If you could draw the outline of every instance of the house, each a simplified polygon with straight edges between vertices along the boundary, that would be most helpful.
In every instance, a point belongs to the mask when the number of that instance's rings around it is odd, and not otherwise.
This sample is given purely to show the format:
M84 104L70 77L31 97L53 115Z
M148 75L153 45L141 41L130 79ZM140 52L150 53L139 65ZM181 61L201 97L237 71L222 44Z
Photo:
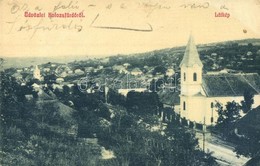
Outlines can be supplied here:
M84 73L85 72L80 69L77 69L73 72L78 75L83 75Z
M34 98L32 94L28 94L26 95L25 96L26 100L29 101L33 99Z
M159 99L162 104L163 104L164 108L170 107L168 108L174 108L175 113L180 111L179 105L180 107L180 99L179 95L181 95L177 92L173 91L160 90L158 93Z
M244 166L259 166L260 164L260 154L257 155L248 161Z
M55 70L55 73L57 77L63 77L63 78L68 76L72 74L73 72L70 67L69 67L66 65L62 65L58 66Z
M245 91L251 91L254 95L254 103L253 107L260 105L260 76L256 73L250 73L246 74L238 73L227 73L207 74L203 74L203 64L200 59L194 40L192 36L190 36L183 58L179 66L181 70L180 97L180 111L175 113L179 113L181 117L189 122L194 122L202 124L211 125L215 124L218 118L218 114L214 105L218 102L224 105L228 102L234 101L240 103L244 98L243 96Z
M34 91L39 92L41 90L41 86L36 83L35 83L31 85L34 90Z
M117 90L118 93L122 95L127 96L128 92L132 91L137 92L142 92L149 91L148 88L149 87L147 82L141 78L138 77L138 78L132 75L126 74L121 77L117 78L113 81L113 89Z
M85 72L90 72L95 68L91 67L85 67L84 70L85 68Z
M60 73L59 76L65 78L63 77L67 77L67 73L64 71Z
M56 81L56 83L60 84L65 81L64 80L63 78L57 78Z
M124 63L123 66L127 68L130 66L132 66L128 63Z
M13 74L12 77L13 77L17 80L22 80L23 78L22 74L21 73L17 73L17 72Z
M49 68L43 68L43 72L50 72L51 69Z
M23 69L17 69L17 70L15 71L19 73L23 71Z
M100 65L98 67L99 71L100 70L104 68L104 66Z
M165 74L166 76L170 77L174 75L175 73L174 69L173 68L169 68L169 70L168 68Z
M131 72L131 74L135 76L143 74L143 72L138 68L134 68Z
M248 112L246 115L236 122L235 126L239 135L242 135L246 137L260 137L260 106Z
M120 72L118 73L123 73L124 74L128 73L128 72L124 66L120 65L114 65L113 68L113 70Z
M63 91L63 85L57 84L52 84L52 88L55 90L59 90L57 91L61 92Z

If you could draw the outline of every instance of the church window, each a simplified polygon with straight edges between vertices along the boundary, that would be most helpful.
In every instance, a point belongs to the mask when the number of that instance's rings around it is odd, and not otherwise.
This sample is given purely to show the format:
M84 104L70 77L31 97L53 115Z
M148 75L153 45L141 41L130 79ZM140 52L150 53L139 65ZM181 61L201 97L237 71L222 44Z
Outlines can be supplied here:
M211 103L211 108L215 107L214 106L214 103L212 101Z
M193 81L197 81L197 73L194 73L193 76Z
M186 81L186 73L184 73L184 81Z
M186 110L186 102L184 100L183 105L183 110Z

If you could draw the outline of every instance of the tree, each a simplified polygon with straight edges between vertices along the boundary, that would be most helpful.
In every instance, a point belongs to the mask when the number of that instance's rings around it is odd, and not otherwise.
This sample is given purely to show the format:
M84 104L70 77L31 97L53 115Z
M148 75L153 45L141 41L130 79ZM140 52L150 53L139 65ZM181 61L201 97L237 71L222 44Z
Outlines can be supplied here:
M152 74L154 75L159 74L165 74L167 70L164 66L159 66L155 67Z
M256 54L256 62L259 62L260 60L260 50L258 50Z
M149 90L151 90L153 92L157 92L161 89L162 89L165 83L165 80L163 79L157 79L159 80L152 79L152 81L150 83Z
M249 91L245 91L244 94L244 100L242 101L241 102L243 112L246 113L252 109L252 105L254 104L254 95L253 93Z
M225 110L222 105L223 104L218 103L216 104L218 115L219 116L217 122L216 129L217 129L224 133L222 134L226 134L228 135L232 128L234 123L241 117L239 111L240 111L240 107L239 104L234 101L230 102L227 102Z
M142 165L156 166L171 165L191 165L198 166L215 165L215 162L213 158L209 156L205 156L205 154L198 149L198 140L196 139L194 134L187 131L179 126L169 123L166 128L161 123L158 119L158 117L148 114L142 115L140 116L122 109L122 107L115 111L115 116L111 120L111 126L109 130L100 133L99 139L99 143L114 152L116 157L117 165L129 166ZM150 130L155 127L157 130Z
M133 112L139 114L155 114L158 110L158 109L162 107L162 103L159 100L158 94L154 92L133 92L129 92L127 95L126 103L126 107L128 111Z
M24 99L24 94L32 93L30 86L22 87L11 77L5 73L0 72L0 108L1 113L0 126L0 148L1 154L0 165L100 165L98 163L100 154L99 151L99 147L87 144L85 140L76 137L67 131L73 126L74 126L76 121L67 110L61 109L60 104L56 104L57 102L48 101L37 103L34 101L28 101ZM84 112L86 114L80 114L87 116L82 123L82 127L89 127L90 131L87 129L87 134L96 132L97 120L94 113ZM88 102L94 97L92 96L88 98Z
M109 108L103 103L99 103L99 104L98 108L96 112L97 116L101 117L105 119L109 120L110 118L111 113L109 112Z
M44 83L51 84L55 82L56 82L57 76L55 74L52 74L44 76Z
M100 128L98 124L98 117L93 111L86 108L83 108L79 110L78 125L78 136L81 137L85 138L90 137L94 137L96 133L100 131Z
M118 93L114 90L113 89L109 89L107 96L108 94L108 102L112 104L113 105L119 105L124 106L125 104L125 97L122 95Z

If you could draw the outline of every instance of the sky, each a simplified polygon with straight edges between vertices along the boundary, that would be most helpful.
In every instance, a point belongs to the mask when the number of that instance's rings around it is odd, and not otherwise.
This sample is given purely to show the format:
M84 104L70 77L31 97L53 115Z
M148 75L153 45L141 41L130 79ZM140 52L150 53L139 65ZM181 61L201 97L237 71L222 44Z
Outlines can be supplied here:
M194 0L133 0L129 1L125 0L67 0L63 1L55 0L48 0L44 1L38 0L0 0L0 9L1 13L0 18L0 56L11 57L64 57L79 56L98 57L121 54L128 54L144 52L160 49L186 45L190 34L192 33L195 39L196 44L200 44L223 41L251 38L260 38L260 17L258 17L260 10L260 0ZM64 13L83 12L85 17L81 18L48 18L48 12ZM45 13L45 18L31 18L24 16L25 12L36 13ZM219 13L223 13L226 17L215 17Z

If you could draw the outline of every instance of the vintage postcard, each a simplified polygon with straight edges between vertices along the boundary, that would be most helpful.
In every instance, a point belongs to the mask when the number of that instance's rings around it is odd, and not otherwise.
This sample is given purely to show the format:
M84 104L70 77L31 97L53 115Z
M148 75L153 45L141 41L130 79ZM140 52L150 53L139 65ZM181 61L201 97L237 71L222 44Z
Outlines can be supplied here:
M0 165L9 166L146 166L256 166L260 164L260 0L254 0L118 0L0 0Z

